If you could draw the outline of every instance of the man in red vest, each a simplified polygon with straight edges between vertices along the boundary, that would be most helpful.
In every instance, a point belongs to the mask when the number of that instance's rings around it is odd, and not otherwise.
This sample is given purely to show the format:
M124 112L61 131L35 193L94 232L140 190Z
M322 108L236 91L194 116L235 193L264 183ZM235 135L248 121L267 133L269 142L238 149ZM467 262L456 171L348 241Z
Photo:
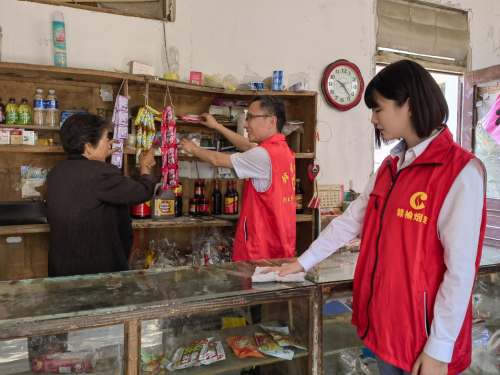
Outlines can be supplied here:
M233 261L243 261L255 259L268 259L293 257L295 253L296 233L295 178L295 155L287 145L281 132L286 122L286 110L284 102L276 96L263 95L255 97L248 110L244 127L248 134L248 139L217 123L214 117L206 113L202 115L202 124L219 132L242 152L231 155L207 150L197 146L191 141L183 139L180 143L180 149L193 154L202 160L215 166L234 169L239 179L247 179L245 186L240 217L233 252Z

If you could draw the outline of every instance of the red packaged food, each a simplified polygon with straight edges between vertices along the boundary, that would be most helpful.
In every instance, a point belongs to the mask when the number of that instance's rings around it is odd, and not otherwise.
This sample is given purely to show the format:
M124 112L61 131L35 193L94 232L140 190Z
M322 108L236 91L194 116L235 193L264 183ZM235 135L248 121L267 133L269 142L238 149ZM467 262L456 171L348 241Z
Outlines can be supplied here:
M236 337L230 337L225 340L231 347L238 359L241 359L247 357L267 358L267 355L260 353L257 349L255 341L253 337L241 336Z
M33 372L36 373L54 374L77 373L90 373L101 358L101 349L95 351L91 350L87 350L59 352L50 351L38 357L37 359L33 360Z

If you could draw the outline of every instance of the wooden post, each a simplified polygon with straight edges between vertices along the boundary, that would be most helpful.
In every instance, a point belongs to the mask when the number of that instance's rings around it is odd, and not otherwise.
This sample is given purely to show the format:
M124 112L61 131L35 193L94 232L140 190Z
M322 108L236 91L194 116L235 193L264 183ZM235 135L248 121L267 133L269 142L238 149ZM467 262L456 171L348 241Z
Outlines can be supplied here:
M309 370L311 375L323 375L323 370L322 366L323 348L323 299L321 286L316 286L310 300L310 316L311 324L309 332Z
M141 321L137 320L133 320L126 323L124 327L125 329L124 356L125 375L135 375L139 374L139 369L140 361L139 363L141 344Z

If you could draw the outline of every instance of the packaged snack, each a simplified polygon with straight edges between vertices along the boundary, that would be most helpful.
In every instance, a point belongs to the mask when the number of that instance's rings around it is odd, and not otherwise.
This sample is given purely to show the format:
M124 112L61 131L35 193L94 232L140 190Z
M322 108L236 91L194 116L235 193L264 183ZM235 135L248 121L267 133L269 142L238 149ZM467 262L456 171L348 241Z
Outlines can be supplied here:
M141 366L141 375L161 375L166 373L166 367L170 361L163 356L163 353L158 356L151 354L142 349L141 352L141 357L142 361Z
M233 350L238 359L243 359L241 358L249 357L266 358L267 356L259 352L256 347L255 341L253 337L241 336L235 337L228 337L225 341L229 344Z
M97 350L93 350L67 351L63 352L57 351L46 352L33 361L33 372L36 373L54 374L67 373L90 373L101 358L102 354L101 348Z
M257 345L257 349L262 353L273 356L289 360L293 360L294 353L292 349L288 347L283 347L278 344L268 333L256 333L255 338Z
M209 338L194 342L184 347L177 349L172 359L172 362L167 365L167 369L170 371L174 371L191 367L195 365L199 362L199 359L203 357L207 351L208 347L208 343L212 340L212 338Z
M289 331L288 327L269 327L262 325L260 326L271 335L274 340L281 346L293 346L300 349L307 350L304 344L299 340L295 340L289 335Z
M218 342L213 342L208 344L208 348L205 354L199 358L199 363L195 366L202 365L208 365L215 362L225 360L226 358L225 353L223 349L221 341L216 341Z

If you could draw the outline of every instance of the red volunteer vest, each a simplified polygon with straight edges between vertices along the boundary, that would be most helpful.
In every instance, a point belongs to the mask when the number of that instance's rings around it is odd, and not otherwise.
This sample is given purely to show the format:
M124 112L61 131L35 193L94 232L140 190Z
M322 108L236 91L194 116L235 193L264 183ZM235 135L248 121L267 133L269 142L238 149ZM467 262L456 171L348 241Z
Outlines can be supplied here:
M397 158L388 157L381 166L367 206L362 235L363 240L354 278L353 323L357 328L358 335L369 348L384 361L409 372L423 349L428 337L433 319L435 299L446 270L443 247L437 235L437 221L443 203L452 184L462 169L475 156L454 143L450 132L446 126L420 156L409 166L397 172ZM471 363L472 306L470 302L464 322L454 347L452 361L448 367L448 374L454 375L465 370ZM476 276L480 260L486 222L486 202L485 198L476 262Z
M258 145L265 148L271 158L272 180L270 188L266 192L260 193L254 188L251 178L246 181L242 203L242 208L236 234L232 261L244 261L256 259L292 258L295 254L296 232L295 176L295 155L286 144L284 135L276 134Z

